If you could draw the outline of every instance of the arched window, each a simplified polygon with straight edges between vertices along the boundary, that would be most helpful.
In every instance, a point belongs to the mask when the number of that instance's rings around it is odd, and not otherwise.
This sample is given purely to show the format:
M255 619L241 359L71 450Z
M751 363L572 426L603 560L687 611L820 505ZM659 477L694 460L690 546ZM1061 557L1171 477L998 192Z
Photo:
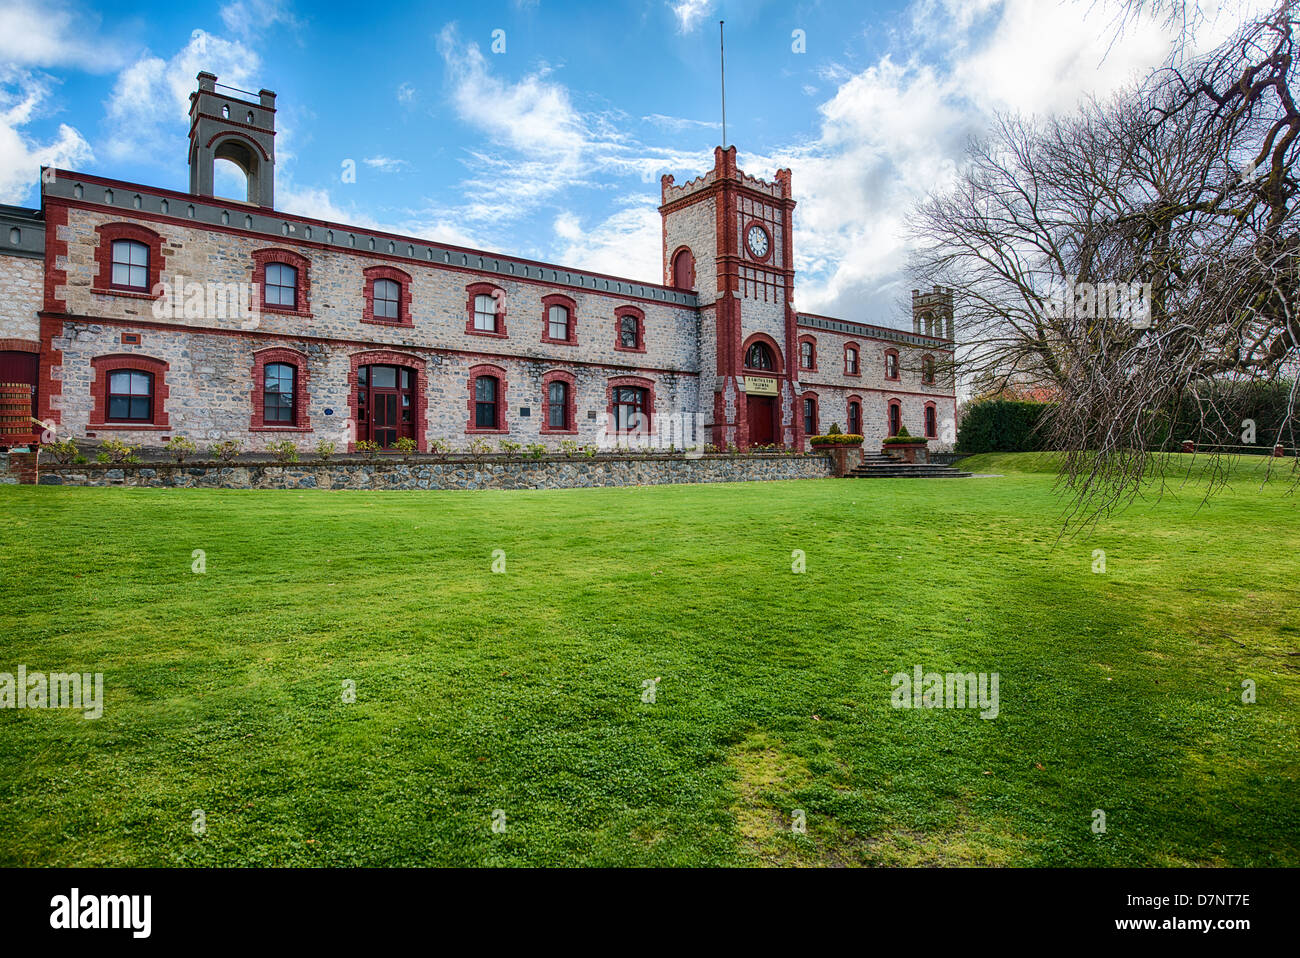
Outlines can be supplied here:
M888 406L888 436L897 436L902 428L901 416L901 403L897 400L891 400Z
M851 345L846 347L845 352L845 371L846 375L855 376L859 375L859 355L857 347Z
M925 435L929 438L937 438L937 415L935 406L928 404L925 408Z
M815 397L811 396L805 396L803 402L804 432L809 436L818 434L817 409L817 402Z
M858 435L862 435L862 418L861 403L856 400L850 400L847 409L848 430L849 434Z
M747 351L745 359L745 366L751 369L769 371L775 368L774 358L771 350L764 342L754 342Z
M130 422L153 423L154 374L141 370L131 369L121 369L109 373L107 380L106 406L108 422Z
M125 289L148 290L149 262L149 248L143 243L132 240L114 240L112 244L112 267L111 282L114 287Z
M401 288L398 282L388 279L376 279L374 283L374 318L397 322L401 320Z
M547 400L547 425L550 430L567 431L572 427L569 421L569 383L559 379L549 382Z
M924 385L933 385L935 381L935 361L934 357L930 355L925 355L922 361L922 380Z
M296 367L287 363L270 363L265 366L263 376L263 421L267 424L295 425Z
M548 335L550 339L566 341L569 339L570 317L568 308L562 305L551 305L548 310Z
M289 309L297 309L297 292L298 272L294 266L278 262L271 262L266 265L265 279L263 284L264 304Z
M635 386L615 386L612 390L612 402L615 431L621 433L639 433L650 432L651 414L648 389Z
M885 378L892 380L898 380L900 377L900 371L899 356L896 350L891 349L886 351L885 356Z
M672 285L676 288L684 290L691 290L695 288L695 269L693 255L689 249L682 248L674 257L672 263Z
M474 424L477 429L493 429L500 428L501 419L500 412L500 384L496 376L482 375L476 378L474 386Z
M800 368L807 370L816 370L816 358L815 345L812 340L802 340L799 344Z
M622 351L645 351L643 315L633 307L621 307L616 313L616 339L615 348Z

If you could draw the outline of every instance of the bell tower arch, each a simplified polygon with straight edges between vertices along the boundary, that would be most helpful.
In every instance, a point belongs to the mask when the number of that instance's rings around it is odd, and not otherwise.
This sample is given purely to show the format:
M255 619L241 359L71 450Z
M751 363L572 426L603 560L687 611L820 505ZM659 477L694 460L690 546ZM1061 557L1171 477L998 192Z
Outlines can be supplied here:
M202 71L197 75L198 89L190 95L190 124L189 141L190 193L208 198L214 195L215 164L218 159L232 162L245 176L247 183L247 203L263 207L274 208L274 181L275 93L264 89L256 95L217 83L217 76Z

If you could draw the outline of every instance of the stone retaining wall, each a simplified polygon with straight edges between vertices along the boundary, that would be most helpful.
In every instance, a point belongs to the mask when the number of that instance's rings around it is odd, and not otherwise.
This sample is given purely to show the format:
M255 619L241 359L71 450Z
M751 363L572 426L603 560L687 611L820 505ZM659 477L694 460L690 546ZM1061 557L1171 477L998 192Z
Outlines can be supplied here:
M41 463L39 485L165 487L248 489L514 489L598 487L825 478L833 475L830 458L822 456L757 456L654 457L602 458L590 460L483 460L454 459L398 461L307 463L284 465L268 463L212 463L108 465L61 465Z

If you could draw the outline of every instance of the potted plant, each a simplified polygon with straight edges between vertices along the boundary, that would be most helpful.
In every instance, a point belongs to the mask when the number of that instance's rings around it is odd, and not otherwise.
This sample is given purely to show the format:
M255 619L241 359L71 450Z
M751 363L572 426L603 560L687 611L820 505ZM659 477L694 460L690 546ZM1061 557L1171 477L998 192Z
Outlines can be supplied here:
M859 434L846 434L841 431L837 423L833 423L826 434L807 437L813 452L829 455L834 466L834 475L843 476L862 463L862 445L865 438Z
M893 436L887 437L883 440L882 453L909 463L928 463L928 438L911 436L905 426L900 426L899 432Z

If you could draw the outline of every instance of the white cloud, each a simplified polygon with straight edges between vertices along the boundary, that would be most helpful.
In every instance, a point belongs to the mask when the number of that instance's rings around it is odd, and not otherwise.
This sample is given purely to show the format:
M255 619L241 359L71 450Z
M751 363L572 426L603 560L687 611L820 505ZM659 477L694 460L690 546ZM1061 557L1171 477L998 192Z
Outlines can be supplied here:
M187 123L190 93L197 87L196 76L201 70L216 74L220 83L244 89L259 86L260 57L241 42L224 39L200 30L194 30L187 45L167 60L151 55L145 55L120 73L105 108L110 132L106 150L113 159L147 159L168 167L186 155Z
M712 0L676 0L676 2L670 2L669 6L677 20L679 32L687 33L692 31L712 9Z
M633 195L623 198L625 207L594 227L584 228L579 217L571 212L560 213L554 221L554 231L561 244L557 261L580 268L613 275L635 277L644 281L657 282L662 281L661 246L661 218L655 202L649 202L644 196Z
M0 63L15 67L46 67L65 66L93 72L113 70L128 58L129 43L99 34L100 18L97 14L58 0L6 0L0 7Z
M77 130L66 124L60 124L56 138L45 142L36 142L23 129L33 120L49 111L50 80L43 76L7 67L0 69L0 202L19 204L34 198L37 194L41 166L75 168L91 161L93 156L90 146Z
M394 173L403 171L409 168L409 164L403 160L381 155L362 159L365 164L381 173Z
M403 82L397 87L396 96L399 103L408 103L412 101L416 94L415 88L409 83Z
M299 30L301 25L290 9L290 4L284 0L232 0L223 6L220 13L223 24L230 33L247 41L267 36L272 27L283 27L292 32Z

